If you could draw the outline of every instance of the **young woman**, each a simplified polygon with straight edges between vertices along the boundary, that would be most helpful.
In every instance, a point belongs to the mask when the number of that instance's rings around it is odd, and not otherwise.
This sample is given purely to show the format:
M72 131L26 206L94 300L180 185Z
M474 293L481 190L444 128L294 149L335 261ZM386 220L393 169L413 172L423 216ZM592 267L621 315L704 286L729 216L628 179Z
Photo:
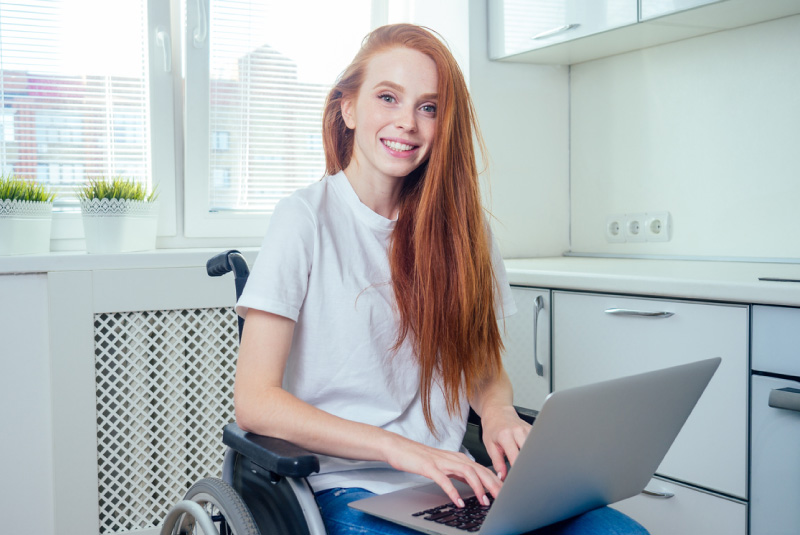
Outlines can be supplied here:
M346 506L352 500L433 480L458 504L464 503L449 478L464 480L484 503L499 491L506 473L506 459L513 464L530 427L513 410L511 385L501 363L502 344L497 320L515 311L504 268L482 210L473 145L476 123L464 79L451 53L436 36L422 28L405 24L382 27L371 33L328 97L322 122L328 176L281 201L274 212L260 253L236 310L246 317L235 381L236 420L242 429L282 438L322 454L321 473L310 478L330 535L345 533L412 533L401 527L362 515ZM460 450L470 405L483 418L483 438L495 470L477 464ZM571 528L606 524L642 534L638 525L608 508L570 522Z

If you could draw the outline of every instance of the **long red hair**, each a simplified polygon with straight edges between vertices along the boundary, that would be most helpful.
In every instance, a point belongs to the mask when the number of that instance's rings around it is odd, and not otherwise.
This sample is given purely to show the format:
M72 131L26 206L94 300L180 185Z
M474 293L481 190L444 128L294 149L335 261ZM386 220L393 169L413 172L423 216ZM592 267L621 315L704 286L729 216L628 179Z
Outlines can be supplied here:
M341 101L357 97L370 58L392 48L404 47L416 50L430 57L437 64L438 92L436 133L429 159L406 178L402 189L398 219L392 234L389 256L394 293L401 316L396 348L408 337L420 365L420 388L424 417L429 428L435 432L430 406L431 388L440 378L450 416L458 414L462 394L474 394L482 383L501 369L502 342L495 313L496 284L492 267L488 230L482 209L473 141L473 134L481 143L474 111L461 70L447 46L427 29L409 23L379 27L366 37L359 52L328 95L323 118L323 140L328 174L334 174L346 168L352 158L354 133L346 127L341 111Z

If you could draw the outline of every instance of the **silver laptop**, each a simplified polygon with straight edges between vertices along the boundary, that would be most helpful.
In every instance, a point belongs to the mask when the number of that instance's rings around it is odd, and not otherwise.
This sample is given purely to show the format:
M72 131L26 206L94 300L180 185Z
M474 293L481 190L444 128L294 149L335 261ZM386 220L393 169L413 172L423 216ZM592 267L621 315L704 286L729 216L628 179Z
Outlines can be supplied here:
M495 535L514 535L524 533L627 498L640 493L652 477L719 365L720 357L555 392L546 400L515 463L491 508L466 517L455 515L448 496L434 483L351 502L350 507L429 534L456 535L474 532ZM464 499L473 494L466 485L455 482Z

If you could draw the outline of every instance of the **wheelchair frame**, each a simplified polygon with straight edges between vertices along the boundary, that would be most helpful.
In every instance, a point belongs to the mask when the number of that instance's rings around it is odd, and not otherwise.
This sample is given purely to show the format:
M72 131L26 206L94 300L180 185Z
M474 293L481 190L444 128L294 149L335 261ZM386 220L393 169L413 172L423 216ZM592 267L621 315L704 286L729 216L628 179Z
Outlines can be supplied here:
M326 531L313 492L306 478L319 470L319 460L316 455L294 444L280 439L244 432L233 422L224 427L222 439L227 448L222 467L222 479L205 478L197 482L190 488L185 497L171 508L162 524L161 535L185 535L198 529L205 535L265 535L274 534L311 535L325 535ZM210 276L220 276L233 271L237 301L241 294L250 272L247 263L240 251L230 250L212 257L207 263L207 271ZM480 464L490 466L491 462L481 441L480 418L471 410L464 444ZM531 424L538 413L527 409L516 408L521 417ZM238 326L240 340L245 319L238 317Z

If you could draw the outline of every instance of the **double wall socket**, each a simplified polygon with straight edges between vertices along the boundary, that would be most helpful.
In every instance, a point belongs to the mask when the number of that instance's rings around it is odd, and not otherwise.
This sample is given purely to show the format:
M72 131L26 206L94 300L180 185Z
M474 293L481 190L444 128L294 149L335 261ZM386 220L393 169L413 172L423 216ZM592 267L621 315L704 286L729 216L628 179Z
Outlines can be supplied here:
M645 213L614 215L608 217L606 221L605 235L608 242L665 242L670 240L672 236L672 220L669 212L649 212Z

